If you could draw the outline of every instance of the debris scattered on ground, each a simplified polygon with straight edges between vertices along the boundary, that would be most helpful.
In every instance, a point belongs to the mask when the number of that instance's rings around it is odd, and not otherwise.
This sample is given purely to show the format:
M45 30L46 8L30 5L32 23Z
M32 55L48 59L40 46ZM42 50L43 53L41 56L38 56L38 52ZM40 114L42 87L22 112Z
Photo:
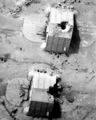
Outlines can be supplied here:
M2 3L7 0L1 0L0 3L0 58L0 115L0 120L12 120L10 119L26 120L33 119L23 115L22 111L22 103L26 100L27 91L25 90L25 86L20 85L20 83L16 83L17 86L10 86L14 88L9 89L10 92L6 91L7 83L3 83L3 81L9 81L13 80L13 83L20 80L16 78L22 78L26 79L27 77L28 69L34 69L40 72L46 72L50 74L55 74L59 73L62 77L64 84L66 83L63 95L62 97L64 102L63 101L62 108L63 113L62 115L62 119L69 120L76 120L74 119L83 120L87 120L96 119L96 77L95 72L96 74L96 41L95 43L96 37L96 18L95 14L96 8L96 2L93 0L59 0L63 7L69 9L78 11L76 14L77 28L79 29L75 29L75 36L73 34L73 43L78 43L72 46L71 47L71 54L68 58L64 55L60 55L52 53L46 53L40 49L39 50L40 45L39 43L31 42L26 39L22 33L22 27L20 35L19 28L17 31L17 25L19 22L18 17L25 18L25 16L32 15L32 20L30 17L30 21L36 21L35 26L37 24L40 18L45 17L44 10L44 5L45 3L49 4L53 4L53 2L58 2L55 0L44 1L42 0L25 0L26 2L19 5L7 5L1 4ZM37 33L36 32L38 28L37 26L34 27L34 30L30 32L37 34L36 36L31 35L32 40L37 41L41 40L40 36L42 36L44 25L45 24L42 19L38 25L42 23L42 27ZM8 94L6 98L9 96L8 100L12 103L16 103L17 100L21 105L16 105L20 107L17 107L7 102L7 101L1 98L6 96L4 95ZM80 41L78 41L77 33L76 31L80 31L79 32ZM78 46L79 52L73 49ZM9 21L9 17L15 17L10 20ZM17 95L12 93L18 92L18 97ZM9 98L15 99L13 102ZM19 84L19 91L17 89L18 85ZM17 34L13 34L16 30ZM13 116L9 117L11 113ZM13 0L12 4L16 0ZM13 30L6 29L10 28ZM41 13L43 15L40 17ZM10 96L15 95L15 97ZM16 23L15 20L18 20ZM6 104L6 107L3 106ZM41 1L43 2L41 5Z
M5 54L2 56L0 56L0 61L3 62L7 62L8 59L10 59L10 54Z

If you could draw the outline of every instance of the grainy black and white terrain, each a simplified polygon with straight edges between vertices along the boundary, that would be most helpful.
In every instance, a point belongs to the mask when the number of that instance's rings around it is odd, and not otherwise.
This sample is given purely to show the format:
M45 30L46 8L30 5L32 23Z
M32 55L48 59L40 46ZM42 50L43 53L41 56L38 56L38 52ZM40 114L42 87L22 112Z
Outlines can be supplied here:
M22 79L26 81L27 75L29 69L37 69L46 70L51 73L56 74L60 74L64 83L66 87L64 101L62 105L62 118L59 120L95 120L96 118L96 60L96 0L36 0L24 2L23 4L18 2L19 6L18 8L16 0L0 0L0 120L13 120L15 117L9 114L14 107L7 102L5 98L8 94L6 87L9 81L13 80L13 83L16 83L17 86L19 86L20 82L15 82L22 80ZM69 52L70 52L70 56L67 58L65 54L59 55L51 54L42 50L40 47L42 43L45 39L43 35L44 28L45 26L46 16L44 11L47 6L56 3L61 2L59 1L63 1L66 6L70 6L74 8L76 17L75 21L75 25ZM25 116L22 112L22 107L15 107L18 111L15 116L17 120L31 120L32 118ZM74 102L69 102L68 99L71 99L74 98ZM17 88L13 87L13 91L18 92ZM17 101L22 100L17 96ZM7 106L7 108L3 106ZM67 86L72 86L70 87Z

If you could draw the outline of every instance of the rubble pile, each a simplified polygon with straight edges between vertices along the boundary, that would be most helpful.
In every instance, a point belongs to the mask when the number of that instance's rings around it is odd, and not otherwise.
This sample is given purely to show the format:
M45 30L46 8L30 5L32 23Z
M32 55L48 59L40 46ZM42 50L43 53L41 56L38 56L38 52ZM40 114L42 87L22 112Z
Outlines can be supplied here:
M10 58L10 54L7 54L0 56L0 61L3 62L8 62L6 61Z
M19 17L21 12L22 12L24 6L25 7L26 7L32 4L32 2L36 2L32 0L18 0L20 1L14 0L8 0L10 1L4 0L5 1L1 0L0 3L0 13L5 14L3 15L7 15L11 17L11 15L14 19L15 18Z
M68 3L73 4L79 2L80 4L81 0L64 0L63 3Z

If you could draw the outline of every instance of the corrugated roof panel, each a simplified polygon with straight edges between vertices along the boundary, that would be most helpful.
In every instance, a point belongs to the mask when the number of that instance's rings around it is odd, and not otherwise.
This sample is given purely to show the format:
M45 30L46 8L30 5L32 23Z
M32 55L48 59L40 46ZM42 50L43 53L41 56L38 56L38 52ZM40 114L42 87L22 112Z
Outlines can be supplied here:
M53 86L56 82L56 76L52 76L51 79L51 85Z
M36 71L35 73L34 71L33 80L32 88L38 88L39 86L38 79L39 81L39 75Z
M39 86L37 86L41 89L44 89L45 77L44 78L45 74L44 73L40 74L38 72L39 76L38 82Z
M50 23L56 24L57 23L61 23L62 21L66 21L70 23L72 26L73 24L73 12L69 11L70 10L65 10L53 8L51 8L50 15Z
M50 85L50 76L48 74L44 74L46 75L45 84L45 89L49 89L48 88Z
M34 72L33 79L32 89L33 88L43 89L47 89L50 87L48 86L53 86L56 82L56 76L51 76L45 73Z

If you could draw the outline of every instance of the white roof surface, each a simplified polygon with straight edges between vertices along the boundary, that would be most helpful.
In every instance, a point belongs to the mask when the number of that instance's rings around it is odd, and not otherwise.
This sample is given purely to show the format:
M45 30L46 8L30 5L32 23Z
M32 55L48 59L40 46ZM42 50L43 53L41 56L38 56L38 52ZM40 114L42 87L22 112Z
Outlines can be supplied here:
M51 8L50 15L50 23L61 23L63 21L68 21L70 25L73 25L73 12L69 10L55 9L57 8Z
M49 99L47 92L46 91L49 87L54 85L56 82L56 76L50 76L49 74L45 73L43 73L32 71L30 75L33 76L33 80L30 93L29 97L30 95L30 100L28 101L34 100L39 101L43 101L41 100L45 101L48 101L48 97ZM43 90L45 91L40 91Z
M49 88L49 86L53 86L56 83L56 76L51 76L49 74L46 73L34 72L34 71L30 73L32 73L31 76L33 76L32 88L47 89ZM34 74L32 75L32 74Z

